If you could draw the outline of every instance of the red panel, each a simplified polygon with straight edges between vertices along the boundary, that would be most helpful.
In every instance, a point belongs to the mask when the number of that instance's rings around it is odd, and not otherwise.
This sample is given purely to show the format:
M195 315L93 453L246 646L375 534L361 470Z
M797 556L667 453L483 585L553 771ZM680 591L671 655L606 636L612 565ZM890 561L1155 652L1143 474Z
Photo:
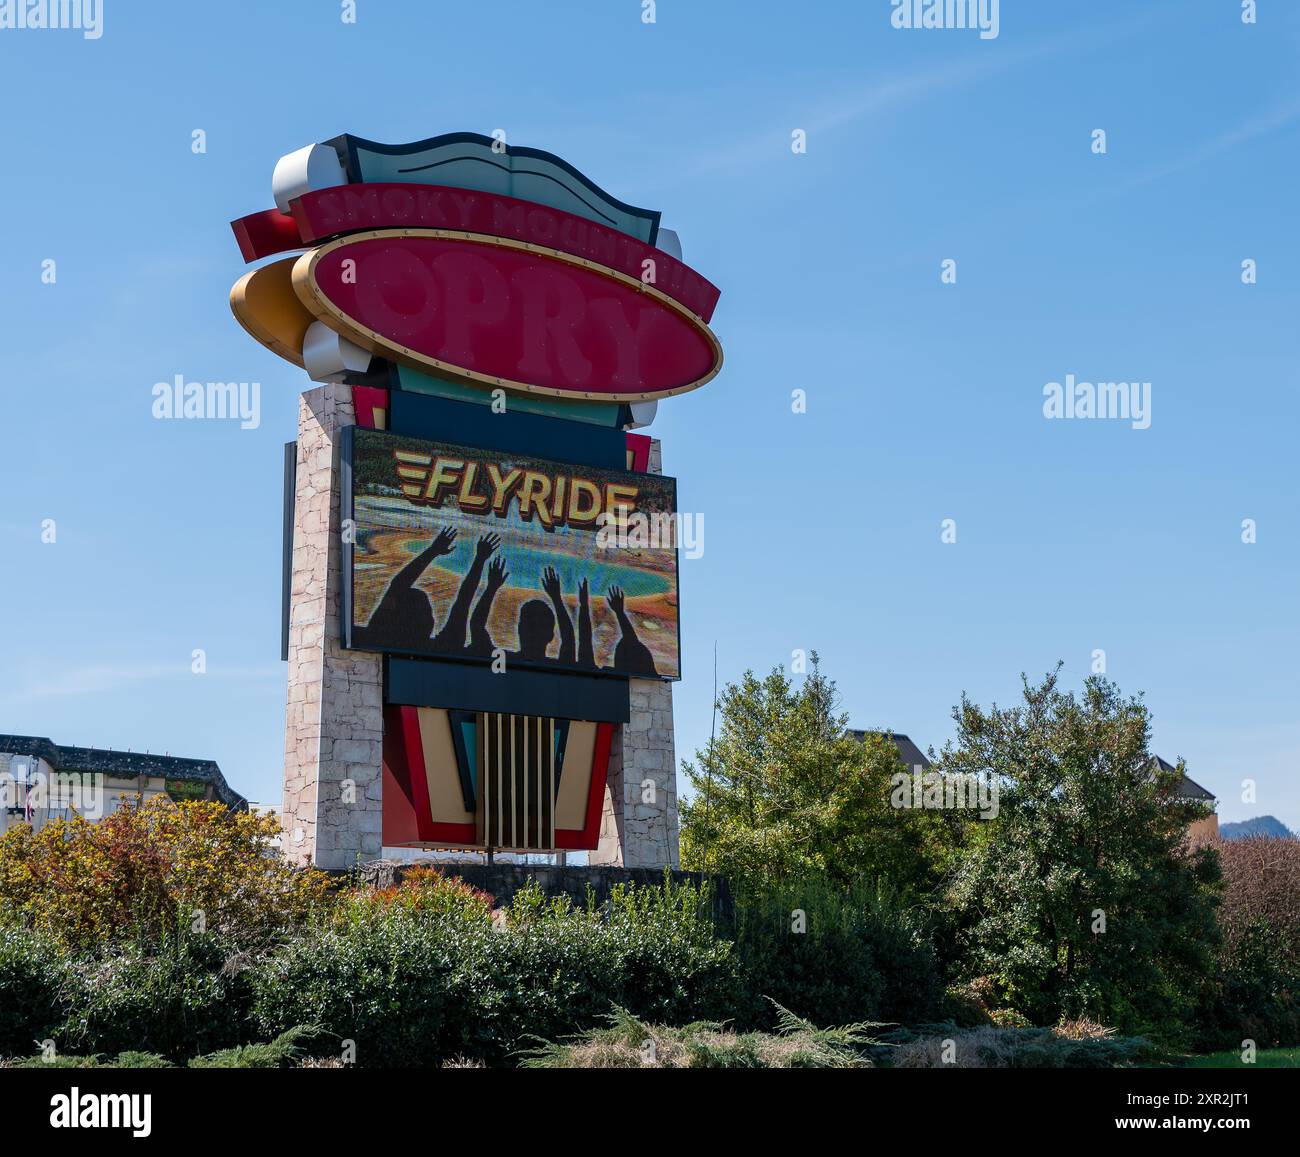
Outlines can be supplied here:
M419 727L418 708L391 705L384 708L382 844L388 847L428 843L465 847L479 846L475 824L433 822L428 794L423 747ZM593 753L585 826L582 830L556 829L555 847L564 850L593 850L598 846L615 724L598 723Z
M411 781L413 802L417 819L418 838L423 841L434 840L432 833L434 825L429 795L425 760L417 707L401 706L400 710L400 726Z
M512 197L456 188L405 183L365 183L309 192L291 203L290 208L303 239L311 243L350 232L394 228L437 228L515 239L567 252L642 280L649 260L653 260L654 286L707 321L711 319L720 294L718 288L674 257L629 235L566 212Z
M460 847L473 847L477 844L476 825L433 822L428 792L423 748L416 708L389 705L384 710L382 825L381 844L390 847L427 843L451 844Z
M365 428L378 429L386 428L385 418L389 405L388 390L378 387L359 387L353 387L353 399L357 425Z
M302 257L294 276L318 301L312 311L360 331L379 354L484 384L612 400L665 396L704 384L720 367L720 353L706 327L633 285L551 256L490 243L424 235L406 237L389 234L346 241L314 258L314 273L307 275Z
M277 208L246 216L231 223L244 260L250 262L273 254L306 248L297 223L293 217L280 213Z
M630 462L630 469L634 472L646 473L649 469L649 459L652 440L650 436L631 433L627 433L626 436Z
M441 822L432 824L431 829L432 834L428 838L427 842L449 844L464 848L473 848L481 845L476 830L475 823L459 824Z
M556 848L564 850L593 850L598 847L608 770L609 759L615 724L601 722L597 727L593 758L585 829L580 831L557 829L555 834Z
M399 846L405 844L419 842L420 836L401 722L401 707L389 706L384 708L383 762L382 767L382 843L386 846Z

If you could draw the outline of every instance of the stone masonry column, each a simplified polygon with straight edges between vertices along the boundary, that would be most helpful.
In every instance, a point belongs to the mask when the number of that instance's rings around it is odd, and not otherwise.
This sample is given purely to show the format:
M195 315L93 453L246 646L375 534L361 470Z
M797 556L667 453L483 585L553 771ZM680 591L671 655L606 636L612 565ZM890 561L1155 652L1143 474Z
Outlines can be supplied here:
M672 683L658 680L631 679L630 684L630 723L618 727L612 746L598 848L589 854L589 864L639 868L680 867L680 856L672 695ZM650 473L662 473L661 445L657 439L652 442L649 464Z
M344 650L341 646L340 612L343 581L340 543L339 430L355 422L350 386L329 383L302 394L297 448L288 662L288 690L282 823L284 855L292 861L328 869L346 868L381 856L382 667L379 655Z

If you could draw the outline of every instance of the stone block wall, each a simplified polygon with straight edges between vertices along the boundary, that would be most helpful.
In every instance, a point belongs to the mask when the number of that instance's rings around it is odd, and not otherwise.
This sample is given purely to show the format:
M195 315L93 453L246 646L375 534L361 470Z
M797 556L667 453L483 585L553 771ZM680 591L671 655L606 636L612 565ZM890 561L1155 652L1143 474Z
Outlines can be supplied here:
M680 859L672 689L671 682L634 679L630 681L630 722L618 728L612 748L598 849L589 855L590 864L637 868L680 868ZM649 465L650 473L662 473L661 443L652 441Z
M381 860L366 865L361 872L361 881L369 887L386 888L399 884L414 867L430 867L449 877L456 877L489 893L498 907L508 905L516 892L533 883L546 895L552 897L567 896L578 909L586 906L589 887L597 905L605 903L615 886L655 887L663 884L663 868L639 868L564 866L508 864L478 864L456 863L439 860L405 861ZM708 885L714 915L726 921L735 909L728 881L724 877L674 870L670 878L677 884Z
M289 859L326 868L346 868L381 856L382 669L380 656L342 649L340 630L342 574L338 432L355 421L350 386L324 385L303 393L300 404L289 643L282 848Z

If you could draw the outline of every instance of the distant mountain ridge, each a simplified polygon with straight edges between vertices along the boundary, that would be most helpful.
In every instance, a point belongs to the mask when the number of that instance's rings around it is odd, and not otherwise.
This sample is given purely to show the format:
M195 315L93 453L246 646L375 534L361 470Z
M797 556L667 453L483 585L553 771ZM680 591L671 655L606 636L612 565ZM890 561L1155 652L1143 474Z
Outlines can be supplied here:
M1294 835L1286 826L1273 816L1269 815L1232 823L1221 823L1220 828L1221 838L1225 840L1242 839L1258 835L1281 837L1290 837Z

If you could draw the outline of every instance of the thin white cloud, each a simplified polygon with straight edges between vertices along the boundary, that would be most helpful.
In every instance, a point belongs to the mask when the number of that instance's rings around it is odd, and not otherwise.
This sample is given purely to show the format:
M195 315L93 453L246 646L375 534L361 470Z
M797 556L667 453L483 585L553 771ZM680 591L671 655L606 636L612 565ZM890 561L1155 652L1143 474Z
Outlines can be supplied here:
M822 96L815 114L798 119L799 123L776 126L697 156L694 162L685 164L683 176L738 172L768 162L788 147L792 130L797 127L805 130L811 140L874 115L880 115L952 89L958 88L1001 70L1007 64L991 59L936 67L911 74L876 79L869 84L829 98Z
M1181 157L1156 165L1107 191L1116 192L1142 186L1197 167L1241 145L1262 139L1285 130L1300 121L1300 95L1275 104L1255 114L1236 127L1202 143Z
M1161 10L1151 9L1142 16L1087 29L1075 29L1012 48L993 41L960 62L947 62L909 73L874 77L868 82L835 94L822 94L811 107L792 108L792 122L773 126L730 144L720 144L669 170L672 180L659 182L662 187L709 174L738 173L771 160L789 147L791 130L802 127L812 139L871 118L879 118L942 94L958 90L1021 65L1067 51L1077 53L1130 37L1162 18Z

